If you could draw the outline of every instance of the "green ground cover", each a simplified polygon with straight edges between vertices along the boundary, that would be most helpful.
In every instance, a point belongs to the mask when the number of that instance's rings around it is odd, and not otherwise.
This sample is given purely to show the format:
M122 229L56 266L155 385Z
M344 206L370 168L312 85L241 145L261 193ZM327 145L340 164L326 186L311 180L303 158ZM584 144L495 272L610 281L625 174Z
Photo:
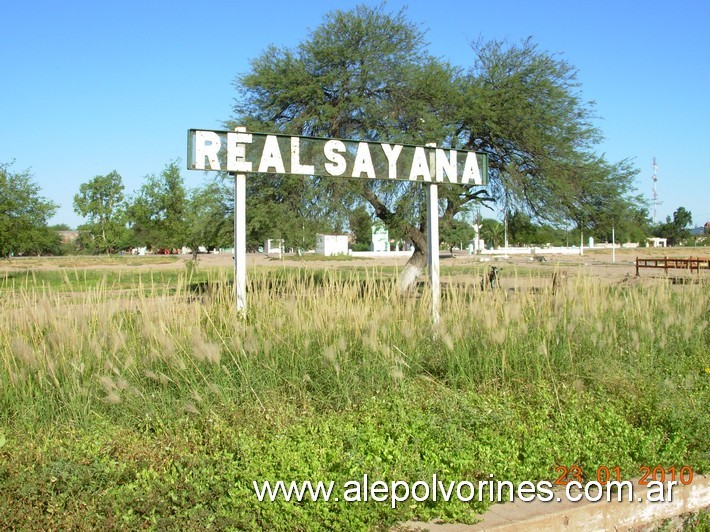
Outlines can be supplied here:
M242 321L235 311L229 270L31 272L0 280L3 308L0 319L0 488L6 501L0 508L2 528L230 528L239 529L386 528L401 520L438 518L469 523L490 503L432 502L376 503L257 501L253 481L336 481L336 489L363 476L386 481L449 480L555 480L555 466L577 464L592 481L599 466L620 467L625 479L638 475L640 465L689 466L700 474L710 467L707 439L710 428L709 292L707 285L636 284L604 285L580 273L559 290L481 292L476 282L446 290L439 325L432 325L427 290L405 296L397 294L395 269L308 270L283 267L250 271L248 314Z

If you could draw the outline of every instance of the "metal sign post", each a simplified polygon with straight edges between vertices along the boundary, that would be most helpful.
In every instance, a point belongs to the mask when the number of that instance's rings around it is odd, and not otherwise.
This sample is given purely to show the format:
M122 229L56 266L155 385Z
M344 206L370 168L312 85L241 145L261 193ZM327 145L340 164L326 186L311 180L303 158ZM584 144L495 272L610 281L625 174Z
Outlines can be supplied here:
M439 309L440 305L440 282L439 277L440 273L439 260L439 236L438 203L438 185L429 183L426 187L427 214L428 265L432 297L432 319L435 324L438 324L440 319Z
M434 324L438 324L440 320L440 290L439 243L438 197L438 184L431 183L426 185L427 227L428 259L428 264L432 301L432 320ZM436 167L433 152L431 152L429 157L430 163L430 167L434 168L434 172L433 178L436 179ZM430 148L435 148L437 144L427 144L426 146Z
M234 277L236 304L237 313L244 317L246 310L247 303L246 296L246 186L246 174L232 174L235 180L234 189L235 193L234 204L234 267L235 273Z

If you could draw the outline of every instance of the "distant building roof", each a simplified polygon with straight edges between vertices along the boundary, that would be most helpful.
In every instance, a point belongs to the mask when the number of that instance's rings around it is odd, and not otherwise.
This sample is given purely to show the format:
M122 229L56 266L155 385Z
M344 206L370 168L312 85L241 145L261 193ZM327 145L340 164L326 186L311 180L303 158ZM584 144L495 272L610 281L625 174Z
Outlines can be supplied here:
M70 243L75 242L79 235L79 232L74 230L60 230L56 232L58 233L63 243Z

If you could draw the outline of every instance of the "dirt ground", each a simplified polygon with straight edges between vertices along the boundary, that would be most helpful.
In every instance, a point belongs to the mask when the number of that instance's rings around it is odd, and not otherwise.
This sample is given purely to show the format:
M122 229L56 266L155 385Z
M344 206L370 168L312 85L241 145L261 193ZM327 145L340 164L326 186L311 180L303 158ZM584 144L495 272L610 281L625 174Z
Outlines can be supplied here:
M526 273L531 273L533 277L551 277L555 271L564 271L567 276L572 277L583 273L592 275L607 283L638 282L666 277L663 269L640 269L640 279L636 279L635 258L660 258L664 257L685 258L693 257L710 258L710 247L676 247L671 248L641 248L617 250L614 263L611 250L585 250L583 255L568 255L538 254L536 259L530 255L469 255L465 252L440 252L440 265L443 269L442 274L446 274L446 267L454 266L475 267L477 272L482 272L490 265L498 266L501 270L502 285L512 284L505 279L529 277ZM0 261L0 271L70 269L123 269L127 268L143 270L166 269L183 269L192 256L181 255L177 256L111 257L41 257L16 258ZM407 257L354 258L349 260L315 260L313 256L301 261L297 256L285 255L281 258L260 253L247 253L247 268L270 267L302 267L318 269L396 267L401 268L407 263ZM201 254L198 258L198 267L230 267L233 263L233 256L229 254ZM702 270L698 273L685 270L670 270L668 276L672 279L700 278L710 282L710 270ZM442 275L442 282L468 279L470 283L479 281L481 273L475 276L457 274L453 277Z
M544 260L538 260L529 255L469 255L465 252L456 253L442 252L440 256L440 266L444 268L454 266L481 266L494 265L501 268L503 279L512 275L511 269L519 275L529 272L543 276L561 270L572 276L582 273L590 274L610 282L616 282L636 276L635 258L656 258L669 257L682 258L695 257L710 258L710 248L667 248L662 250L645 248L617 250L614 263L611 250L585 250L583 255L551 255L539 254ZM247 254L247 267L272 266L303 266L308 268L377 267L386 266L403 267L407 261L407 257L396 257L358 258L343 261L325 260L313 260L301 261L296 257L286 256L282 259L261 254ZM233 260L231 255L200 255L200 265L221 266L231 266ZM640 278L665 278L663 269L642 269L640 271ZM682 270L670 270L668 276L676 278L692 277L690 272ZM700 271L700 277L710 280L710 270ZM698 277L698 272L693 272L692 276ZM444 274L442 281L447 280Z

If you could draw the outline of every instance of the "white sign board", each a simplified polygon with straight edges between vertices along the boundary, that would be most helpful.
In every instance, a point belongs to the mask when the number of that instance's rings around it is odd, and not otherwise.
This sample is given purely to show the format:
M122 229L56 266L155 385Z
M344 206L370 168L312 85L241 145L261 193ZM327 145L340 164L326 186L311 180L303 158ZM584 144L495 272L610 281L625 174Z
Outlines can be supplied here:
M235 173L265 173L372 179L383 179L484 186L488 178L487 155L472 151L408 145L268 134L239 131L232 132L190 129L188 133L188 168L195 170L220 171Z

